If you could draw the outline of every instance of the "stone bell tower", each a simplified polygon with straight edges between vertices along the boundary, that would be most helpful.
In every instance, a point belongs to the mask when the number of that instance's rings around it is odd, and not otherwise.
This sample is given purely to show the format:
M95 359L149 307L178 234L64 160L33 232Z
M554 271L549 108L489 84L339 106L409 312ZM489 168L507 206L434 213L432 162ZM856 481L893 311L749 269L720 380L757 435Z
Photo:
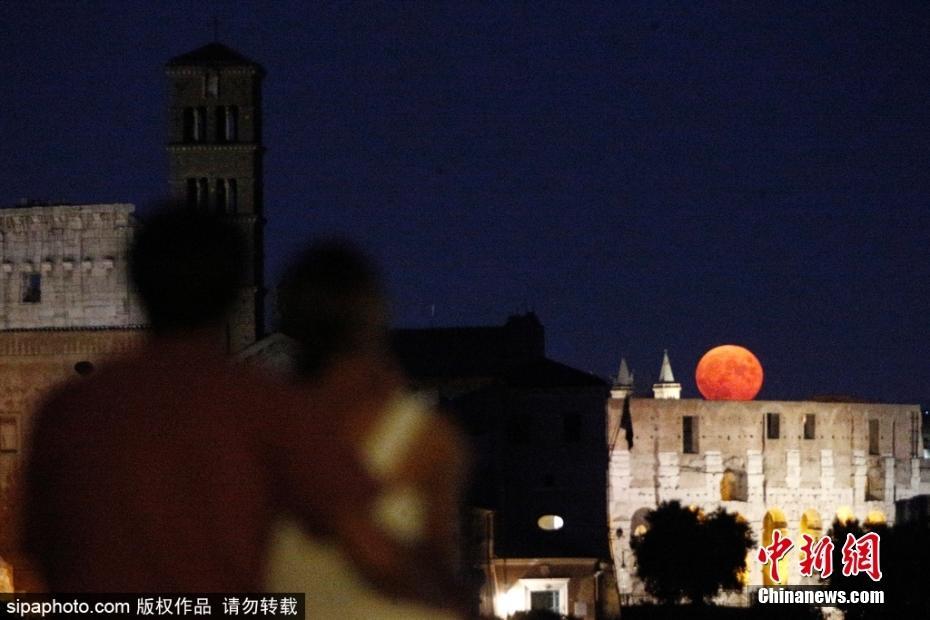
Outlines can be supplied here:
M170 60L167 64L169 120L168 130L169 182L172 197L187 208L208 210L226 216L240 228L247 242L248 258L238 300L227 321L225 337L229 353L240 351L254 342L262 335L264 317L263 248L263 160L261 90L264 71L261 66L222 44L212 43Z

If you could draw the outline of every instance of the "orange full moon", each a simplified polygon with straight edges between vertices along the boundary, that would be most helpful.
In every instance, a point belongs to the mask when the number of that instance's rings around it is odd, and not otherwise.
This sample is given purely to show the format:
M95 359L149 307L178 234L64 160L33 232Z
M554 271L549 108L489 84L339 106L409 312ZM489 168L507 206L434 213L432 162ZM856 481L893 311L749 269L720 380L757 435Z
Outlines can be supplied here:
M699 390L706 400L751 400L758 394L763 382L763 370L759 361L752 352L743 347L735 345L721 345L710 350L702 357L697 366L695 376Z

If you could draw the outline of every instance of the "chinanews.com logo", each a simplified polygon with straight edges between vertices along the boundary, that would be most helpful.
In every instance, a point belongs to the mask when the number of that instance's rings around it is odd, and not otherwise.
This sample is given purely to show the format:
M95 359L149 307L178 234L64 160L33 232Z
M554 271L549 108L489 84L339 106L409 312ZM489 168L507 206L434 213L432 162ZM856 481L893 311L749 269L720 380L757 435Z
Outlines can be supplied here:
M827 589L816 586L787 586L781 585L785 577L783 561L794 546L793 540L774 530L771 544L758 549L757 559L767 572L771 585L750 588L753 601L759 604L800 604L825 606L884 603L884 592L880 590L857 590ZM849 532L841 550L841 572L844 577L853 577L861 574L867 576L876 583L882 579L880 556L880 534L869 532L859 537ZM802 577L819 577L826 581L834 572L834 543L830 537L824 536L817 540L803 533L804 544L800 547L799 572Z

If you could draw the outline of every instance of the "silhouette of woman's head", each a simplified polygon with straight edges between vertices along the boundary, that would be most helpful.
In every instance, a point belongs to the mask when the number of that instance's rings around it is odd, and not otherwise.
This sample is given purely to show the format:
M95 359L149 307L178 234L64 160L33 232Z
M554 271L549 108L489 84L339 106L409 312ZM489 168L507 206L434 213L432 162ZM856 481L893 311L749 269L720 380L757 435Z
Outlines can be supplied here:
M337 355L385 345L387 314L381 282L376 269L367 256L346 242L330 240L313 244L287 271L279 288L278 303L281 331L303 345L297 370L302 374L313 375L319 372Z

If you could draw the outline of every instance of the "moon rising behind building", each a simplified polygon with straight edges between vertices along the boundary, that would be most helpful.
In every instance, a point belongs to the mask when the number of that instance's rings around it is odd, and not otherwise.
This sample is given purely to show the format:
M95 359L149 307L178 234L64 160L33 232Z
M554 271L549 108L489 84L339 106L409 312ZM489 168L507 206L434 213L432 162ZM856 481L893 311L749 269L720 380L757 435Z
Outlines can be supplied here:
M721 345L710 350L702 357L697 366L695 376L698 389L706 400L752 400L758 394L763 382L763 372L761 364L754 354L744 347L733 345Z

